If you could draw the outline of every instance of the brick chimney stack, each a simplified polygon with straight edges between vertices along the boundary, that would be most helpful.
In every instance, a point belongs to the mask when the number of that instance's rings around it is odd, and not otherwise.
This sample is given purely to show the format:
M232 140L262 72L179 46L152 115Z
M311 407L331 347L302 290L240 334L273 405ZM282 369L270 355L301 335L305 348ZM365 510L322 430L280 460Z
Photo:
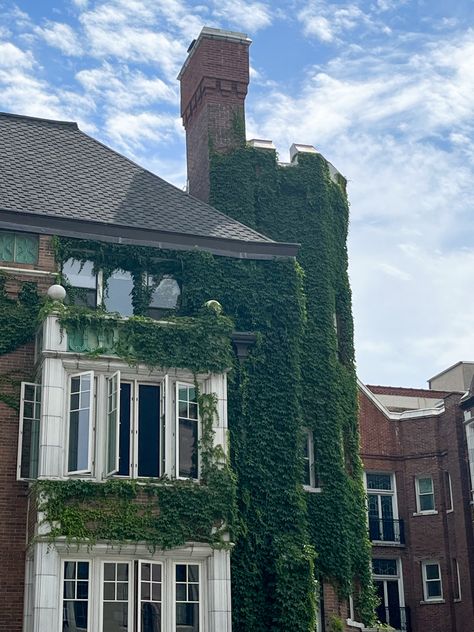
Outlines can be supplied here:
M245 143L245 116L244 105L249 79L249 47L252 41L243 33L227 31L205 27L188 50L188 56L178 77L181 84L181 114L186 133L188 188L190 194L206 202L209 202L209 159L211 151L223 153Z

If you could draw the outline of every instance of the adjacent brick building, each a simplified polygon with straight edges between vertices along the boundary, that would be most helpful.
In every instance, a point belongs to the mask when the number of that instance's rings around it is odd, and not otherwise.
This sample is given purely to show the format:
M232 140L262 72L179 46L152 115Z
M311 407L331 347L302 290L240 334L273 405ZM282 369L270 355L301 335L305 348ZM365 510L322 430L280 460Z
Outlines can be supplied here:
M365 470L369 509L369 531L373 546L373 574L381 601L378 613L380 619L391 624L397 629L409 632L472 632L474 628L474 546L472 523L472 498L466 435L465 415L461 405L467 406L469 399L465 394L472 376L472 364L463 363L432 379L430 389L418 389L360 385L361 454Z

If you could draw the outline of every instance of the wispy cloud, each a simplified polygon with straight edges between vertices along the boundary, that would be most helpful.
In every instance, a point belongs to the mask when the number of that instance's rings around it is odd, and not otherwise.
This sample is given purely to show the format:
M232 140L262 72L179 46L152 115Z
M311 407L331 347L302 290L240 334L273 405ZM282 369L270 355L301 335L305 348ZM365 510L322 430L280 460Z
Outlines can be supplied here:
M222 18L234 25L240 30L245 29L254 32L270 25L273 19L273 15L271 7L267 4L262 2L247 2L244 0L215 0L213 13L218 18Z
M77 56L82 54L83 52L79 39L74 30L68 24L48 21L44 27L36 27L35 32L44 39L46 43L53 47L57 48L66 55L71 56Z

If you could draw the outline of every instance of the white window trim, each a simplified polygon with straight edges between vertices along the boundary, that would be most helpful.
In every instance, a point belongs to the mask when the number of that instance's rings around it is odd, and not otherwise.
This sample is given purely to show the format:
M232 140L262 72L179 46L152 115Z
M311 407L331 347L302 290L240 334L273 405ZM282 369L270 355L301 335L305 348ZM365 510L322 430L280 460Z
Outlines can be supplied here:
M164 565L162 561L138 559L136 562L136 566L138 570L135 584L136 588L136 592L135 599L137 611L136 621L137 623L136 632L142 632L141 627L141 612L142 590L142 564L159 565L161 568L161 602L161 615L160 628L163 629L164 609L164 603L165 605L164 597L166 596L167 588L164 581ZM154 602L150 600L150 603L157 603L159 602ZM153 573L152 568L150 568L150 572Z
M107 555L106 548L94 547L89 558L85 558L82 552L75 553L64 542L64 549L59 556L60 571L59 575L61 583L57 598L58 627L56 632L62 632L63 616L64 563L69 561L76 562L89 562L89 568L88 630L101 630L103 618L104 564L109 563L129 564L128 630L134 631L135 605L139 597L139 592L136 582L136 562L153 563L160 563L162 567L162 630L175 630L176 614L176 565L181 564L199 565L199 623L201 632L205 632L208 624L209 590L212 590L212 582L208 581L207 562L212 552L210 548L193 547L192 551L181 549L163 552L159 558L143 556L138 558L139 551L117 555ZM144 546L143 554L148 553Z
M383 495L392 496L392 504L393 520L399 520L398 501L397 486L396 481L396 477L394 472L372 470L364 471L364 480L365 490L367 495L372 493L379 496ZM391 478L392 486L392 490L383 490L368 488L367 479L367 474L378 474L389 475Z
M417 511L413 514L414 516L421 515L435 515L439 513L436 509L436 502L434 481L433 477L430 473L425 475L420 475L415 478L415 489L416 503ZM432 482L432 490L433 502L434 508L429 510L421 510L420 498L419 479L427 479L429 478ZM427 495L426 493L422 495Z
M314 457L314 438L313 431L305 426L303 429L304 436L304 440L308 442L308 454L309 458L310 478L310 485L303 484L303 489L308 492L314 493L318 493L322 491L320 486L316 486L315 458Z
M422 563L422 570L423 592L423 603L444 603L444 598L442 576L440 563L436 560L423 560ZM438 597L428 597L428 589L427 581L440 581L441 595ZM437 565L439 572L439 579L435 580L428 580L426 576L426 569L427 565Z
M199 481L201 477L201 452L199 447L202 437L202 427L200 413L198 403L198 417L196 421L197 425L197 438L198 462L197 464L198 474L197 478L179 476L179 388L182 387L194 388L195 384L188 382L180 381L176 381L174 385L175 413L175 470L176 478L180 480L186 480ZM199 384L198 386L200 390L203 385Z
M450 513L454 512L454 503L452 485L452 479L449 471L445 471L445 484L448 483L447 488L447 498L450 502L450 507L446 509L446 513Z
M395 559L396 563L397 571L397 575L379 575L372 573L372 579L382 581L392 578L392 582L396 579L398 581L399 601L399 608L406 608L404 591L404 587L402 567L402 560L399 558L387 558L390 559ZM374 559L383 559L376 556L374 555ZM384 587L384 594L386 591L386 584ZM383 596L386 598L387 594Z
M120 439L120 400L121 372L118 370L109 377L106 377L106 404L107 408L106 421L106 443L105 466L105 477L110 477L118 473L119 467ZM109 407L109 388L114 388L114 383L115 381L116 395L115 422L115 458L114 465L109 472L109 446L111 438L110 435L110 416L112 411Z
M461 602L462 600L461 579L460 574L459 562L457 558L453 558L453 562L455 563L455 567L453 571L455 575L454 580L456 581L458 589L458 593L459 597L453 599L454 602L457 603Z
M470 475L470 480L471 494L474 501L474 460L471 459L471 454L473 454L474 446L474 422L473 417L470 411L464 411L464 421L466 437L467 451L468 460Z
M92 477L94 473L93 469L95 457L95 440L95 408L96 404L95 397L95 378L94 371L85 371L78 373L74 373L68 374L67 403L65 455L65 475L67 478L71 477L84 476L88 478ZM71 383L73 378L85 376L89 374L91 382L90 397L89 421L88 456L88 469L69 471L69 450L70 428L71 400Z

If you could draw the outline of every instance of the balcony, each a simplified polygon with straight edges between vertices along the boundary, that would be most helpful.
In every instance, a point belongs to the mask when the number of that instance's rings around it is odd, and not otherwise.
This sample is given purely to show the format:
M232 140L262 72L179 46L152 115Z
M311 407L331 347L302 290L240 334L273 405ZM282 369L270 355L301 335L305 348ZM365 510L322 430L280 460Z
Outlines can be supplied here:
M381 518L369 516L369 538L371 542L405 545L404 521L391 518Z
M410 609L407 607L394 607L381 605L377 609L377 615L381 623L389 625L399 632L412 632L410 613Z

